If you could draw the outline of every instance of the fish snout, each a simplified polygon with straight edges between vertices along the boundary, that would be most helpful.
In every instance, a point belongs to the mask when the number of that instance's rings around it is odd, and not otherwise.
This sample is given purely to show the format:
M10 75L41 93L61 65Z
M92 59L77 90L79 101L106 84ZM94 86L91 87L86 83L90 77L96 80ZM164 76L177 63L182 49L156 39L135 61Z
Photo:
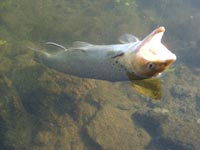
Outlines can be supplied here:
M172 53L171 53L169 57L168 55L168 57L165 61L166 67L170 66L170 65L176 61L176 55Z
M176 61L176 55L172 53L171 52L170 57L168 56L165 60L159 61L156 63L158 64L157 71L161 73L162 72L165 70L172 64Z

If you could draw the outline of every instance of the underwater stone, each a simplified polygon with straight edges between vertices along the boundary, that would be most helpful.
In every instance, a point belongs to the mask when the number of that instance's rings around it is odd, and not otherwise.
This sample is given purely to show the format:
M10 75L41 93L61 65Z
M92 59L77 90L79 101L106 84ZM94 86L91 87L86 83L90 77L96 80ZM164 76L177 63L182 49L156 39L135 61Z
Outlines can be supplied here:
M164 113L164 114L160 112L159 113L153 110L150 110L146 111L136 112L132 117L135 123L137 124L146 130L152 138L151 141L147 147L148 149L153 150L167 149L186 150L198 150L200 146L200 142L199 138L200 132L200 126L197 124L192 123L194 122L186 122L182 119L178 118L174 115L170 113Z
M176 97L182 98L183 97L193 97L194 96L194 92L193 92L191 87L183 85L174 85L171 90L171 93Z
M135 127L129 115L126 111L118 110L120 109L113 108L110 106L105 106L102 110L97 113L96 118L89 124L87 128L89 136L104 149L123 150L121 149L127 150L138 149L142 149L149 143L150 139L147 133L143 130Z

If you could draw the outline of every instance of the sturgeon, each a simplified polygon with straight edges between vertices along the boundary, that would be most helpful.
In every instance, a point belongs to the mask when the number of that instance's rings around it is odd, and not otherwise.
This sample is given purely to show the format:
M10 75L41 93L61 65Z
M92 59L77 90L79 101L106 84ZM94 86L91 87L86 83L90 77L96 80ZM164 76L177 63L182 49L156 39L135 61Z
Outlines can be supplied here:
M132 80L145 79L158 76L176 60L176 55L166 48L161 42L162 37L165 31L165 28L161 26L154 30L150 34L140 41L134 36L130 34L126 34L122 35L119 39L120 44L108 45L96 45L84 42L78 41L74 42L73 46L69 48L65 48L65 47L56 43L51 42L47 42L48 45L58 46L63 50L52 54L48 52L36 50L35 53L35 60L43 64L60 72L83 78L103 80L114 82L119 81L125 81Z

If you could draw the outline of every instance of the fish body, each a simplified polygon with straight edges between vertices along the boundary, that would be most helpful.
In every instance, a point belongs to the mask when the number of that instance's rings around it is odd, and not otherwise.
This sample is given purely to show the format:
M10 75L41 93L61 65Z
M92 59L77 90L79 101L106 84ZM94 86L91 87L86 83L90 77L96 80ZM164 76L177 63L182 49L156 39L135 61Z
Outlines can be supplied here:
M119 40L122 44L110 45L94 45L89 43L81 42L75 42L73 46L67 49L62 46L55 43L49 42L48 44L60 47L64 50L56 53L52 54L42 51L36 51L36 60L39 62L44 64L49 67L61 72L79 77L86 78L104 80L115 82L116 81L124 81L138 79L143 79L152 77L157 75L162 72L171 64L176 60L176 56L171 52L160 42L163 34L165 30L164 27L159 27L150 34L144 40L140 41L135 37L129 34L121 36Z

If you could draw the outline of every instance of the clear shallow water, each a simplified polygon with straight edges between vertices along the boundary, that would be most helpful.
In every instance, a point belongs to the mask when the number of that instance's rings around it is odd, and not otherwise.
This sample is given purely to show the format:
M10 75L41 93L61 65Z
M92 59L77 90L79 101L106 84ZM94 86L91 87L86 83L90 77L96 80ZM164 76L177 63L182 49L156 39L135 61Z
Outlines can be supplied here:
M197 150L200 146L200 100L199 89L200 81L199 76L200 72L199 65L199 44L200 2L196 1L177 0L172 2L167 0L133 1L116 0L104 1L92 1L88 0L82 1L47 0L43 1L37 0L28 0L11 1L5 0L0 3L0 70L0 146L2 150L20 149L55 150L59 149L80 150L102 150L106 149L121 150L130 150L134 149L143 150ZM117 37L126 32L136 35L141 39L154 29L162 24L167 29L162 42L177 55L176 63L158 79L154 80L114 83L96 80L83 79L60 73L35 62L33 52L28 47L47 49L44 43L48 41L53 41L69 47L74 40L80 40L98 44L109 44L117 43Z

